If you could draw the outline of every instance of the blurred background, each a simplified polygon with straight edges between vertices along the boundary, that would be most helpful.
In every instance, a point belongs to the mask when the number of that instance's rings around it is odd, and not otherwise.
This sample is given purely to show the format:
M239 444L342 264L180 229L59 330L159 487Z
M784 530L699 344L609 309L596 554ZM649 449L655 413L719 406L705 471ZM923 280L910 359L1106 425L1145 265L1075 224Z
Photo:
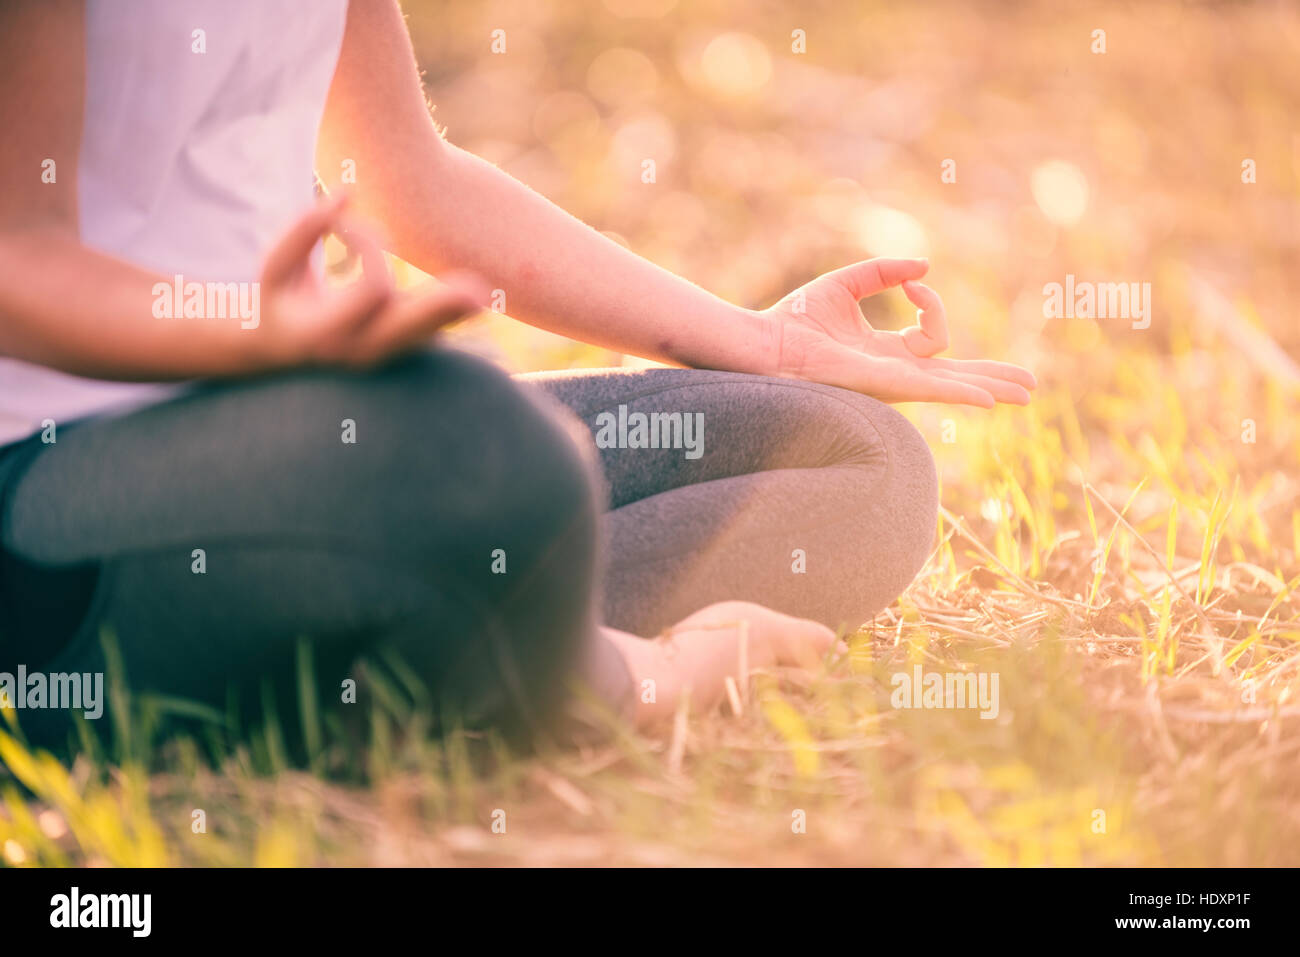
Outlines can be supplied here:
M1300 8L1290 2L1094 4L1027 3L745 2L650 0L557 0L526 2L405 2L436 117L452 141L490 159L572 212L655 261L742 305L763 306L820 272L873 255L928 255L954 327L954 354L995 349L1010 359L1044 366L1051 382L1058 359L1090 359L1100 340L1116 338L1144 349L1164 350L1196 320L1194 276L1203 278L1294 356L1300 344L1295 299L1300 229L1300 69ZM1081 280L1152 282L1155 317L1150 330L1132 332L1123 322L1044 320L1042 287L1071 271ZM544 334L524 333L497 346L519 368L618 361L565 348ZM871 321L896 327L910 314L903 297L886 295L868 305ZM1256 183L1241 182L1247 159L1254 161ZM642 182L646 160L654 161L654 183ZM1058 375L1080 386L1068 365Z

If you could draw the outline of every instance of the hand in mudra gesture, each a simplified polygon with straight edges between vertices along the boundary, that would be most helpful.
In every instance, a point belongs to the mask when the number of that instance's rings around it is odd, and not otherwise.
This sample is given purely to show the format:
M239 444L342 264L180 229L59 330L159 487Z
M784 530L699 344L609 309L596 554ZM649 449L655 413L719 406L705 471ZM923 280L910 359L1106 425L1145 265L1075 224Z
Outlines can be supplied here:
M780 344L778 374L850 389L890 402L917 401L961 403L989 408L997 402L1026 405L1037 382L1029 371L1004 361L935 358L948 347L948 326L942 301L933 290L917 281L929 268L928 260L877 258L834 270L796 289L760 315L778 326L772 333ZM898 285L918 310L918 323L900 332L874 330L863 314L858 301Z

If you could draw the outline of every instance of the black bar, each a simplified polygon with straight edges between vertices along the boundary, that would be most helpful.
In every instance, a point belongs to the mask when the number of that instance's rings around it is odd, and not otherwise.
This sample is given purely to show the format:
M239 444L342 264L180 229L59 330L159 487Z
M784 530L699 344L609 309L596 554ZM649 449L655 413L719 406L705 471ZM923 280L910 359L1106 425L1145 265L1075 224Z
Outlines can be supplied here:
M917 946L1071 941L1100 939L1179 944L1196 937L1232 946L1294 931L1294 874L1284 870L874 870L780 869L694 870L348 869L290 870L56 870L10 869L0 872L0 937L8 947L23 941L92 943L112 940L129 946L150 942L186 949L280 941L334 947L349 941L391 947L406 939L437 949L477 946L494 950L514 935L538 948L659 938L660 946L689 947L696 934L729 942L755 940L769 944L789 933L815 947L857 937L864 951L899 933L923 936ZM117 898L102 913L120 913L119 927L53 927L52 920L67 919L75 886L82 914L100 913L101 895L149 895L149 934L143 936L143 902L129 912ZM1149 926L1119 926L1134 919L1155 921Z

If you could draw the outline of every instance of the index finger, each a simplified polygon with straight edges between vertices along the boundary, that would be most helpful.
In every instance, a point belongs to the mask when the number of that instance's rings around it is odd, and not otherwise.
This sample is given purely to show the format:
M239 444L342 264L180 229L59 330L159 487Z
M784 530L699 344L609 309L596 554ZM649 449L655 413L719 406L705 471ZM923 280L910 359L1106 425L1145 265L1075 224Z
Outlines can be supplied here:
M919 282L909 280L902 283L902 289L909 300L918 307L917 326L903 330L902 337L909 350L917 356L928 357L945 350L949 342L946 314L942 301L936 292Z
M859 300L907 281L921 278L928 270L929 264L927 259L899 259L877 258L850 265L834 271L828 275L838 280Z

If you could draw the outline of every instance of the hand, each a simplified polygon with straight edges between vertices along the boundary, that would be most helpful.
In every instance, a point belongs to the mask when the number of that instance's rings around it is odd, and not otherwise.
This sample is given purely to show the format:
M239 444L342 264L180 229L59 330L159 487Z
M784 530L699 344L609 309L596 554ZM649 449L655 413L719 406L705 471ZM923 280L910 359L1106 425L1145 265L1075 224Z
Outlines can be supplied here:
M396 290L379 243L364 226L345 218L346 194L318 203L298 220L268 254L263 267L260 285L261 322L255 333L255 350L262 368L286 368L310 363L364 368L419 346L438 328L483 308L487 300L486 284L471 274L453 274L405 293ZM329 285L311 268L310 257L319 239L336 232L362 264L362 275L346 285Z
M827 273L791 293L759 316L776 325L773 335L780 345L776 374L834 385L867 394L887 402L920 401L963 403L989 408L998 402L1026 405L1037 382L1029 371L1005 362L932 358L948 346L948 328L942 302L936 292L916 281L930 268L925 259L875 259L865 261ZM897 285L918 309L918 324L899 332L873 330L859 307L858 301Z

